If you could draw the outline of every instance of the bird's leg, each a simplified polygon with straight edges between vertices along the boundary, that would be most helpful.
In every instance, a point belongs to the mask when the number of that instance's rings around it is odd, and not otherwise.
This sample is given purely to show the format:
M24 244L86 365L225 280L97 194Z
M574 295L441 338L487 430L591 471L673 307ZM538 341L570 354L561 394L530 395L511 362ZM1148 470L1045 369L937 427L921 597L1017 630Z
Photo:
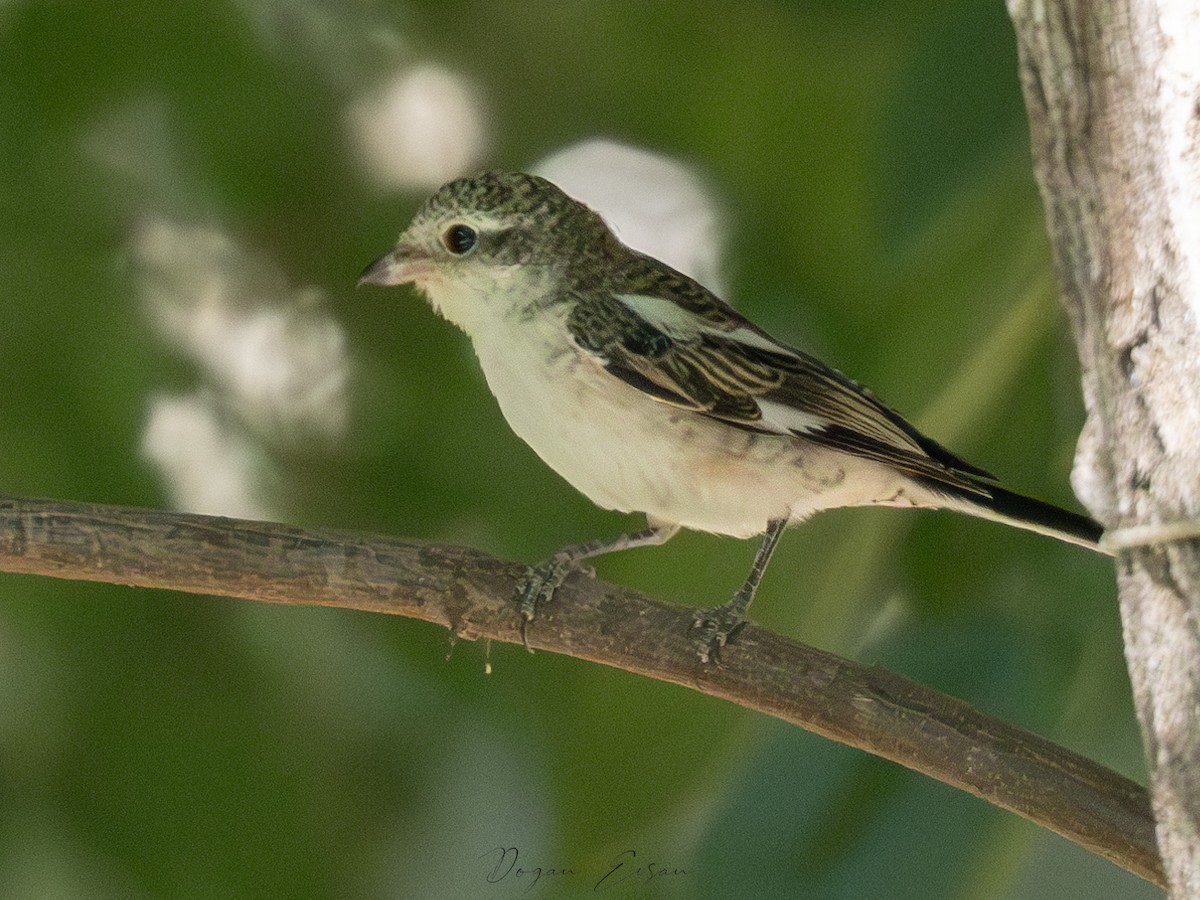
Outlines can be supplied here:
M583 560L622 550L662 544L678 532L679 526L650 519L645 529L608 539L598 539L564 547L548 559L531 568L525 579L518 587L517 594L520 604L522 638L529 650L526 634L527 625L536 615L538 606L551 600L555 592L567 577Z
M708 663L724 645L734 640L746 622L745 615L777 543L787 524L788 519L775 519L768 522L767 528L758 548L750 571L746 579L731 600L715 608L696 610L693 628L699 632L694 642L702 663Z

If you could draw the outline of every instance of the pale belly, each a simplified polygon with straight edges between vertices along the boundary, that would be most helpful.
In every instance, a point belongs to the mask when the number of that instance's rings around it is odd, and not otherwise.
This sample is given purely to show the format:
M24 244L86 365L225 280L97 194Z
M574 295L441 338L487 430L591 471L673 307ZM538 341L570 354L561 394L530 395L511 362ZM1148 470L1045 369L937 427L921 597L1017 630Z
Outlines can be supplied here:
M654 519L694 529L741 537L762 533L771 519L802 519L821 509L867 504L928 505L928 498L915 496L913 484L886 466L851 457L799 438L750 432L661 403L572 353L566 354L552 367L515 365L510 352L481 358L486 378L510 426L552 468L599 507L628 512L643 512Z

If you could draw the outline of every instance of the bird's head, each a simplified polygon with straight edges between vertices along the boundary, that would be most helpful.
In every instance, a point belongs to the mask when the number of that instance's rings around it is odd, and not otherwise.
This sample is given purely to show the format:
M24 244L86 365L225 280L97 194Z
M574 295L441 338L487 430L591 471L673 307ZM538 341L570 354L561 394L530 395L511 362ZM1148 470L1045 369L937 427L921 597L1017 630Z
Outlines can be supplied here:
M366 268L358 284L388 285L412 283L423 291L437 310L467 331L484 311L506 315L544 298L548 291L565 289L589 267L600 272L604 267L588 263L607 258L619 244L598 214L571 198L546 179L529 174L489 172L448 182L423 204L392 250Z

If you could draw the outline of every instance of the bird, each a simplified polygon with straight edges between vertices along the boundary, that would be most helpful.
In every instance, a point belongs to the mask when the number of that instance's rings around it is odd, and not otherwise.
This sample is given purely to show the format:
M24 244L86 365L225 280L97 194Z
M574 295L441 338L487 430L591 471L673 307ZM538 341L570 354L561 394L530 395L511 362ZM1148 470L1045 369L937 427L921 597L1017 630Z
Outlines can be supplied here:
M365 268L358 285L415 285L437 313L468 334L489 389L512 430L552 469L601 508L646 515L646 527L610 538L568 545L529 571L517 592L523 632L571 572L586 560L618 550L662 544L682 528L759 541L750 573L729 601L695 612L691 638L701 661L708 664L738 633L783 529L820 511L839 507L878 506L948 509L1022 528L1100 552L1101 526L1091 518L1008 490L989 472L964 460L923 433L862 386L816 358L775 338L690 277L624 244L598 213L537 174L490 171L449 181L423 203L392 249Z

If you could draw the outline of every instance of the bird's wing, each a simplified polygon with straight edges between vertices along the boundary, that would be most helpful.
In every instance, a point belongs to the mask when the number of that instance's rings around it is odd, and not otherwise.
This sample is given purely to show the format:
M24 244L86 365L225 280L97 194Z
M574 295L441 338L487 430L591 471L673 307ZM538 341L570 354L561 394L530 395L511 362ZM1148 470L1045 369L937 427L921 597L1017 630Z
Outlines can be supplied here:
M906 473L987 496L988 490L974 479L993 479L989 473L967 463L924 435L864 388L809 355L780 343L694 282L674 280L666 291L651 283L636 293L589 292L575 303L567 325L579 349L595 357L609 373L663 403L758 432L795 435L855 455L876 460Z

